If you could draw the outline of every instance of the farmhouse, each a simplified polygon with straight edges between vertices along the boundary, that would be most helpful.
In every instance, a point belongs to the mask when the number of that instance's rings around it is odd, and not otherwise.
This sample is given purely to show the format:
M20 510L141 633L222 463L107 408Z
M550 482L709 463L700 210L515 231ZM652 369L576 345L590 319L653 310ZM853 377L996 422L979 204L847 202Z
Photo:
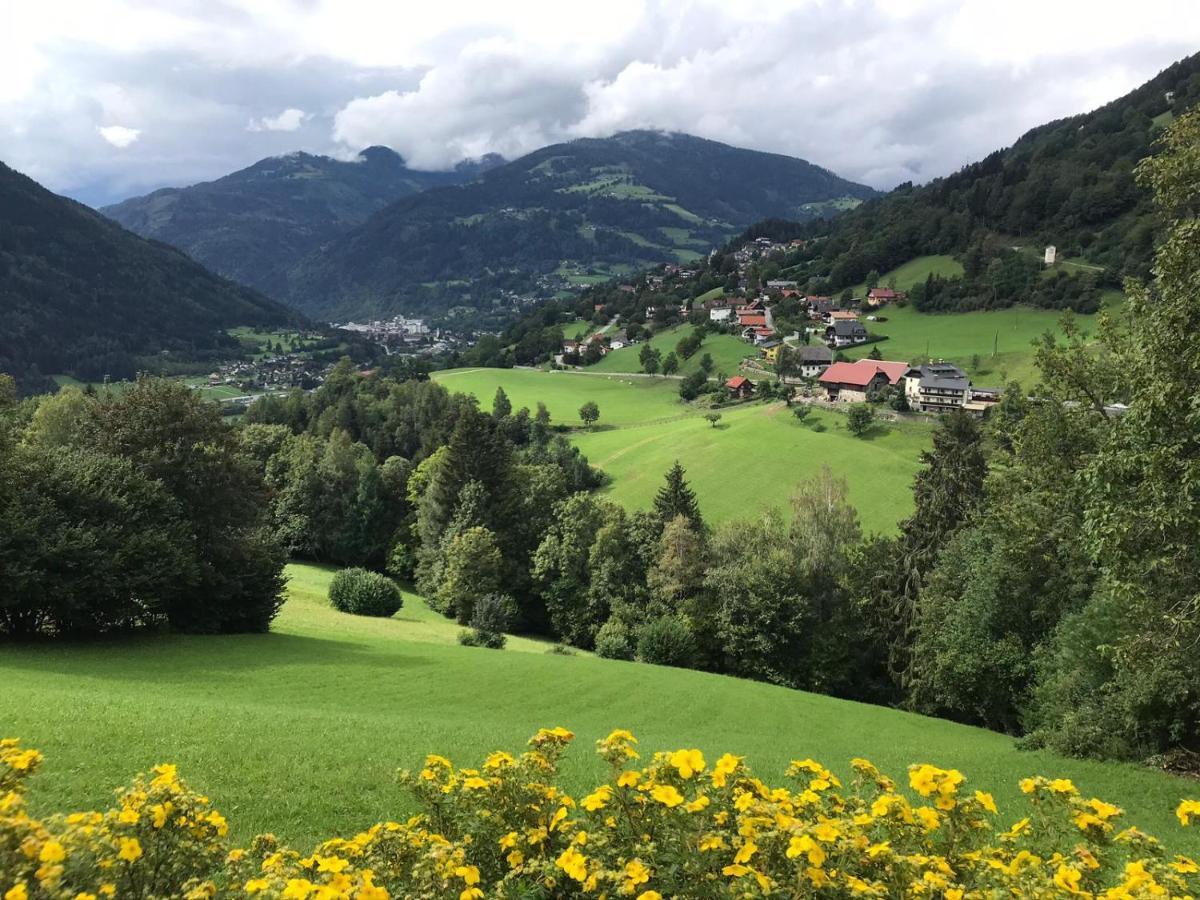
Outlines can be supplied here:
M739 310L738 317L738 323L741 328L763 327L767 327L767 319L765 314L760 312L754 311L743 312Z
M944 412L951 409L964 407L972 398L970 381L965 372L952 364L940 362L909 367L904 376L906 398L911 408L923 412Z
M832 352L828 347L818 345L814 346L806 346L799 349L800 374L805 378L815 378L821 375L832 364Z
M729 304L722 302L714 302L709 308L709 320L715 322L727 322L733 317L733 309Z
M770 339L758 346L763 356L768 362L773 363L777 362L780 351L783 345L782 342L776 339Z
M743 376L735 376L730 378L726 381L725 386L733 396L739 399L744 399L752 396L754 389L753 383L747 378Z
M819 378L819 382L826 391L828 400L840 402L865 402L868 394L899 383L910 367L907 363L866 359L853 362L838 362L831 365Z
M840 347L852 346L865 343L868 339L868 334L865 327L858 321L838 320L826 329L826 340L831 346Z
M890 302L895 302L904 299L905 295L890 288L872 288L867 295L866 302L869 307L877 307Z

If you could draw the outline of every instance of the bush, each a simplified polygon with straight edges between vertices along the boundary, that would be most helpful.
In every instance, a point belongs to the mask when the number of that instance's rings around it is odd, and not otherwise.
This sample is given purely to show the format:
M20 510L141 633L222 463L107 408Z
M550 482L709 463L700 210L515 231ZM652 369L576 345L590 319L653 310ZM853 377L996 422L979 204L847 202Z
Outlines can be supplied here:
M555 643L545 652L550 655L573 656L577 655L576 651L572 648L562 643Z
M634 659L635 651L633 636L625 624L611 617L598 631L595 641L595 651L600 657L610 659L630 660Z
M0 741L0 788L6 803L0 818L0 896L36 900L85 896L209 898L251 894L263 897L554 897L588 895L714 900L731 896L1130 897L1194 896L1200 888L1197 864L1124 821L1122 809L1096 798L1085 799L1068 779L1026 778L1013 808L1001 811L991 794L975 790L960 771L913 764L901 785L864 759L853 759L854 779L846 785L814 759L794 761L785 784L765 784L733 753L711 760L694 747L643 755L647 765L634 769L636 739L621 729L596 744L609 774L589 795L572 797L560 785L560 764L575 735L560 726L536 732L524 753L496 752L472 769L460 769L443 756L430 755L418 772L401 772L401 782L415 797L418 814L366 829L351 840L333 838L303 855L262 834L231 850L226 818L180 779L173 765L160 765L117 794L119 801L106 811L33 818L26 806L26 780L40 767L41 755L10 740ZM1183 800L1174 811L1182 826L1200 823L1200 800Z
M476 646L494 649L503 649L506 643L506 635L517 615L517 605L511 597L505 594L491 593L479 598L474 607L470 623L471 629L460 632L458 639L459 643L465 646Z
M400 590L392 580L380 574L359 568L348 568L338 572L332 580L329 589L329 601L332 606L342 612L359 615L382 617L391 617L402 607L403 599Z
M640 661L654 664L674 666L686 666L693 662L697 654L697 646L691 631L684 622L673 616L663 616L645 623L639 630L637 644L637 657Z

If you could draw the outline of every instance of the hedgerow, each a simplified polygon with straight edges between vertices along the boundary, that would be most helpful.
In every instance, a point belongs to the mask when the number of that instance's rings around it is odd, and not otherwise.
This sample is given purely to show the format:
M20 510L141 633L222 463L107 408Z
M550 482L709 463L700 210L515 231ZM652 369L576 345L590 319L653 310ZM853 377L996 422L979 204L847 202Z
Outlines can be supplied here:
M597 744L611 771L607 781L577 800L556 785L559 760L574 737L568 730L540 729L524 753L493 752L476 768L458 768L447 758L431 754L420 770L399 775L423 809L405 821L380 823L349 839L333 838L304 856L265 834L243 847L229 847L227 820L180 779L174 765L160 765L119 792L114 808L34 819L26 809L26 781L41 765L41 755L11 739L0 741L0 895L6 900L251 896L266 898L440 898L605 896L637 898L917 896L959 900L970 897L1185 897L1200 889L1199 866L1135 827L1125 827L1118 806L1080 795L1070 780L1035 777L1020 782L1027 801L1014 820L1001 814L989 793L970 789L962 773L921 763L908 769L908 794L866 760L855 759L849 786L811 758L791 762L787 786L767 786L736 756L727 753L711 763L696 748L657 753L640 769L634 735L619 729ZM1182 826L1200 820L1200 800L1183 800L1176 812Z

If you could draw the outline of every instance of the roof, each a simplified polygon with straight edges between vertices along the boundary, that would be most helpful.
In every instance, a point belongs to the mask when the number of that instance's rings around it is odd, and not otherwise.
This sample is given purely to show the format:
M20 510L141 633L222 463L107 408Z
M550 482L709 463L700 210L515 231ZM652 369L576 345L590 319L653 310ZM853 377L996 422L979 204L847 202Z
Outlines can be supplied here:
M766 319L765 315L759 314L739 314L739 324L746 327L759 326L766 327Z
M900 380L909 367L907 363L868 359L851 362L838 362L833 364L820 376L819 381L826 384L841 384L865 387L881 372L892 386Z
M860 333L866 335L866 330L864 326L856 320L846 320L838 319L829 327L833 328L835 335L844 336L848 336Z
M821 345L817 346L805 346L800 348L799 352L801 362L822 362L829 363L832 359L832 351L826 346Z
M852 311L835 309L830 311L829 315L832 320L842 320L849 321L858 319L858 314Z
M877 288L879 287L870 289L868 296L872 297L890 299L901 296L900 293L890 288Z
M738 390L745 386L752 386L748 378L741 376L733 376L727 380L726 387L734 390Z

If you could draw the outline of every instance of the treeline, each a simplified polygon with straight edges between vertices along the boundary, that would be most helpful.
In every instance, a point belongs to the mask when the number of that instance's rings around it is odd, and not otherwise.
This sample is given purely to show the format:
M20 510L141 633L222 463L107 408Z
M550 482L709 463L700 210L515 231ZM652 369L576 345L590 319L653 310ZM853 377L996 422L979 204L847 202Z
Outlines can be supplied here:
M284 554L267 521L267 493L234 432L222 422L218 408L180 384L144 378L126 392L85 393L71 387L55 395L18 402L13 379L0 375L0 634L14 637L90 635L139 627L165 627L188 632L266 631L282 601Z

